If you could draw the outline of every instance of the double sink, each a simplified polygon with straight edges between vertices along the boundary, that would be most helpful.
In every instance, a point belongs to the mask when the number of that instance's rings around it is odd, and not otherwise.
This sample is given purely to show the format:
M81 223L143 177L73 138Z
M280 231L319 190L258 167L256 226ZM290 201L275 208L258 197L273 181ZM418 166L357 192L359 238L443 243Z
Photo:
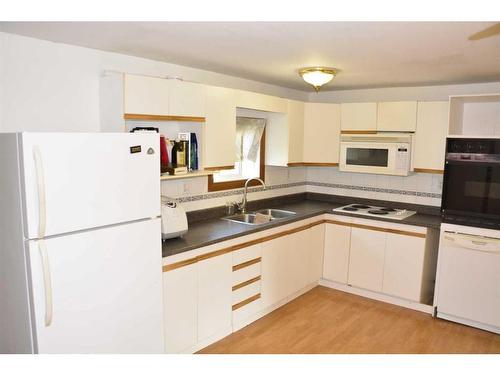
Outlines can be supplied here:
M291 211L282 210L276 209L263 209L250 213L244 213L238 214L223 218L223 220L240 223L248 225L261 225L266 224L270 221L273 221L287 218L296 215L296 213ZM268 221L261 222L255 223L257 214L265 215L269 217Z

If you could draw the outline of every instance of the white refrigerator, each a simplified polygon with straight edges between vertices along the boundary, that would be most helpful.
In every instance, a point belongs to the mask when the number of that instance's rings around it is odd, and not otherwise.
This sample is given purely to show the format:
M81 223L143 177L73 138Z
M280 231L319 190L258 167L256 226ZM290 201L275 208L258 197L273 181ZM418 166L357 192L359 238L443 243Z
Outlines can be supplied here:
M0 353L163 353L163 328L160 182L159 135L151 133L3 133L0 137Z

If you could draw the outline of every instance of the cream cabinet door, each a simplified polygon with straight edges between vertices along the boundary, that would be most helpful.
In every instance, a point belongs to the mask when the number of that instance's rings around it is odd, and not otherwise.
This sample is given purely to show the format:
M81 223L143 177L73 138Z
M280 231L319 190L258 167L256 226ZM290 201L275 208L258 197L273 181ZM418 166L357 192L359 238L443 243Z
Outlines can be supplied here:
M234 90L220 87L211 86L207 86L206 91L206 121L203 130L203 156L204 167L213 167L230 166L234 165L236 158L235 143L236 145L236 112L235 95Z
M449 103L446 101L441 101L437 102L418 102L417 120L416 137L415 141L414 168L423 170L444 171L444 165L446 142L446 138L448 130L448 125Z
M384 258L386 238L386 233L384 232L352 227L351 232L351 240L349 266L348 281L350 285L374 291L382 291L383 274L384 266Z
M334 224L326 224L325 233L323 271L323 278L325 279L347 284L348 280L349 259L351 240L351 228L352 227Z
M164 328L165 330L165 348L167 353L179 353L188 350L196 345L197 341L198 314L197 310L198 300L198 288L197 263L179 268L163 273Z
M328 103L305 103L304 120L304 143L303 156L304 162L325 163L339 163L340 127L340 105Z
M341 103L341 131L375 131L377 126L377 103Z
M305 161L303 160L304 140L304 117L305 103L297 101L289 100L288 105L287 121L288 129L288 163L295 163Z
M231 330L232 320L232 254L228 253L198 262L198 341L200 342L222 332L228 332Z
M311 249L312 249L308 230L303 230L298 232L285 236L286 256L285 262L287 266L286 280L287 290L286 296L289 296L297 292L308 285L308 281L309 273L308 268Z
M174 79L167 80L170 89L169 102L169 115L174 116L201 117L205 117L205 109L206 87L205 85L190 82L186 82Z
M169 97L170 91L169 80L144 76L125 74L124 79L124 112L130 114L165 115L169 115Z
M259 93L241 90L236 90L236 106L240 108L244 108L257 110L269 112L286 113L287 111L287 100L279 97L262 94Z
M407 102L378 102L377 119L377 131L389 131L412 132L416 131L417 105L417 101L409 101Z
M287 268L287 262L286 260L288 255L287 250L290 243L287 235L270 241L262 242L262 257L261 272L262 278L261 282L262 294L262 307L264 308L269 307L281 301L287 297L287 275L289 271Z
M382 291L387 294L419 302L421 296L425 249L425 238L388 233L386 239L385 261L384 268L383 286Z
M324 249L325 231L325 224L321 224L315 226L308 230L309 243L308 250L308 269L309 273L306 285L313 283L317 283L322 276L323 264Z

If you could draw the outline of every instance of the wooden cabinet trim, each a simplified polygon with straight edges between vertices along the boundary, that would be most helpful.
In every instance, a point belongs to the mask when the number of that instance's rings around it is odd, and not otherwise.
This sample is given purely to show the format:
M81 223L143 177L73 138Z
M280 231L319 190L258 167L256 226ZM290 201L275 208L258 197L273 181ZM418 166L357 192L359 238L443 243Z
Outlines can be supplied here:
M227 166L218 166L208 167L204 167L204 170L212 171L229 170L234 169L235 167L234 165L231 165Z
M193 263L238 250L247 247L257 244L275 239L284 236L304 230L308 229L314 226L319 225L325 222L324 220L318 220L318 221L302 226L289 230L281 232L246 242L204 254L178 262L163 266L163 272L170 271Z
M290 163L287 163L287 166L290 167L300 167L304 166L323 167L334 167L339 165L339 163L328 163L310 162L294 162Z
M233 286L231 291L235 291L249 285L261 280L261 276L260 275L251 279L238 284Z
M358 228L389 233L417 237L422 238L426 238L426 233L421 233L402 230L387 228L379 227L368 225L354 223L350 223L333 220L326 220L326 223L331 224L341 225Z
M232 306L232 310L234 311L252 302L261 298L261 294L259 293L242 301Z
M377 131L375 130L341 130L341 134L377 134Z
M234 272L239 270L250 266L254 264L262 262L261 261L261 257L260 257L253 259L239 264L232 267L232 271Z
M153 121L169 121L190 122L205 122L205 117L185 116L171 116L161 115L139 114L125 113L123 117L126 120L130 120Z
M418 168L414 168L414 172L425 173L440 174L444 174L444 170L434 169Z
M169 265L166 265L162 267L163 272L171 271L181 267L187 266L193 264L197 262L197 259L195 258L191 258L179 262L173 263Z

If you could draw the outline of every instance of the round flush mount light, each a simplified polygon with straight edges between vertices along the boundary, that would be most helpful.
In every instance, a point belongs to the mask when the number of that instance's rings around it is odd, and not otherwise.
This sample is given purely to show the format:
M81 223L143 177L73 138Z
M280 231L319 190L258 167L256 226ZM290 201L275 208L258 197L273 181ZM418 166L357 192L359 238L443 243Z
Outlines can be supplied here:
M338 72L338 70L334 68L324 67L310 67L306 68L299 69L299 74L305 82L313 86L317 93L319 91L320 87L331 81L335 77Z

